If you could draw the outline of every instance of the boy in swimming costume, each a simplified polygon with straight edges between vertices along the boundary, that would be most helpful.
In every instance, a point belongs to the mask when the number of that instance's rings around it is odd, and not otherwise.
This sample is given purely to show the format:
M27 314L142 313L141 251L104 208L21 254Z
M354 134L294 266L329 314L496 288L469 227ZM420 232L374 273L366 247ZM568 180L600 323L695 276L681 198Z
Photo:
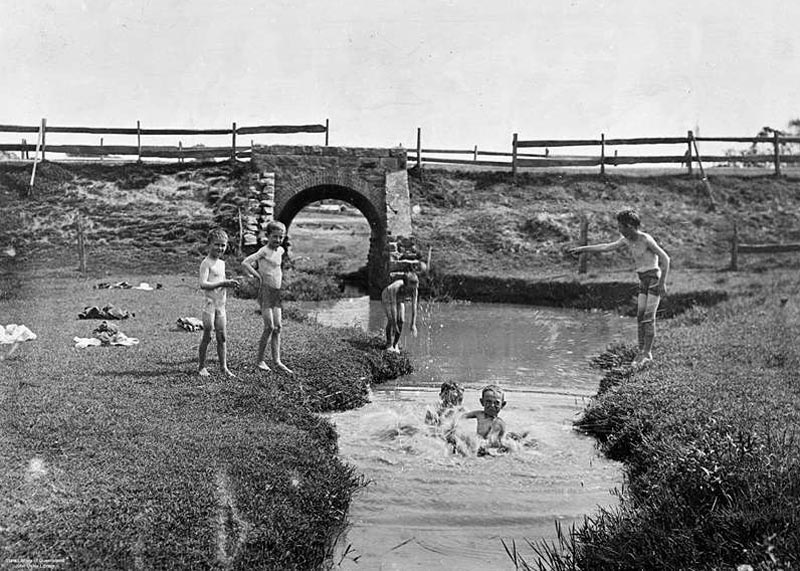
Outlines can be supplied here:
M387 346L387 351L394 352L399 352L399 343L404 322L405 302L410 302L411 308L411 321L410 325L412 334L417 335L416 321L418 300L418 288L419 280L417 275L411 271L404 274L402 279L397 279L383 289L381 298L383 307L387 317L387 322L385 330Z
M631 365L637 366L642 365L652 360L652 348L655 335L656 312L661 298L666 294L666 282L670 267L670 258L649 234L639 230L641 220L634 210L624 210L617 214L618 227L621 237L615 242L577 247L569 249L570 253L591 252L603 252L615 250L626 245L632 254L639 279L637 304L638 352Z
M467 412L460 418L467 419L473 418L477 419L477 435L487 440L489 447L503 447L503 440L506 430L505 422L499 418L500 411L505 407L506 403L503 390L498 385L490 385L483 388L480 400L480 402L484 409Z
M204 307L202 313L203 333L199 348L199 375L205 377L210 375L205 365L207 349L211 339L212 330L216 332L217 350L220 368L222 372L231 377L235 376L229 369L227 365L226 340L227 334L226 325L226 304L227 288L238 287L238 281L225 278L225 263L221 258L227 247L228 237L224 230L217 228L210 231L208 237L208 246L207 255L200 264L199 279L199 285L204 295Z
M277 221L270 221L266 228L267 244L243 260L242 266L245 271L259 281L258 299L263 321L263 330L259 341L257 353L257 367L264 371L270 371L270 367L266 363L264 359L266 348L269 343L271 350L272 361L279 371L289 374L293 372L281 361L282 302L281 297L282 275L282 264L285 251L283 244L286 231L285 225Z

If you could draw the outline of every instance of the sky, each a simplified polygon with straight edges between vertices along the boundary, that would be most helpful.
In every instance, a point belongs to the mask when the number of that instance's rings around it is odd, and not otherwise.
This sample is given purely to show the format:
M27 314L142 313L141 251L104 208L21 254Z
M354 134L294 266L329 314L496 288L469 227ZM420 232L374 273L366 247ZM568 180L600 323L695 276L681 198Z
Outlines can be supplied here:
M523 139L684 136L690 128L705 136L753 136L765 125L780 129L800 114L800 3L795 0L594 0L396 0L239 0L232 2L204 0L4 0L0 34L0 123L34 125L46 116L48 125L124 127L175 128L229 128L234 121L238 126L330 123L330 145L415 147L417 127L422 129L423 147L509 151L513 132ZM324 134L258 136L256 143L322 144ZM0 134L5 143L18 139L14 134ZM152 144L176 144L161 138Z

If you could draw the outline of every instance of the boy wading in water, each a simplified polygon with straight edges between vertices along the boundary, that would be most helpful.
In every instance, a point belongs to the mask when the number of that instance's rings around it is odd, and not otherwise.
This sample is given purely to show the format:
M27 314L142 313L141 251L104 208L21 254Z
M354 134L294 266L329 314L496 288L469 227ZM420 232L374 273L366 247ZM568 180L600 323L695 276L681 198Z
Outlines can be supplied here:
M243 260L242 266L248 274L259 280L258 300L263 320L263 331L258 345L257 362L257 368L266 371L270 370L264 359L267 344L271 345L271 354L273 363L280 371L291 374L293 372L281 361L281 353L282 305L281 296L282 274L282 262L285 251L281 244L284 240L286 229L283 223L276 221L270 221L266 227L267 244Z
M418 288L419 280L417 274L410 272L404 274L402 279L396 280L383 289L381 297L383 307L387 317L387 323L385 328L387 347L387 351L394 352L399 352L399 343L404 322L405 301L411 302L411 321L410 325L412 334L416 337L417 333L416 322L418 299Z
M199 375L206 377L210 375L205 365L207 349L210 342L212 329L216 332L217 350L220 368L227 376L234 377L227 365L226 340L226 304L227 288L239 286L238 281L225 278L225 263L221 258L227 247L228 241L227 234L221 229L214 229L209 232L207 255L200 264L199 285L204 294L204 305L202 313L203 333L199 349Z
M631 365L641 365L652 360L652 348L655 335L655 325L656 313L661 297L666 295L666 282L670 267L670 258L649 234L639 230L641 220L634 210L627 210L617 213L617 219L621 238L615 242L570 248L570 253L613 251L627 244L634 259L639 281L637 304L638 344L638 353Z

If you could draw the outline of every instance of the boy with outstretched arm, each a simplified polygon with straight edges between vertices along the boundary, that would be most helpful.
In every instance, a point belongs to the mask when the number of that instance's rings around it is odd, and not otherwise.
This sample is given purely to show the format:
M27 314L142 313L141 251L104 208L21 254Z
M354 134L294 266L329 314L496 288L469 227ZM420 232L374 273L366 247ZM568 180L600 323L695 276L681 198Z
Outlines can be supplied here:
M661 299L666 293L666 282L670 267L670 258L651 236L639 229L641 223L638 214L632 210L624 210L617 214L618 227L621 237L614 242L570 248L571 253L612 251L624 246L628 247L634 260L639 280L637 303L638 353L631 364L638 367L652 360L652 348L655 335L656 312Z
M226 345L227 329L226 306L227 288L236 287L240 284L234 279L226 279L225 263L221 258L227 247L228 237L224 230L217 228L210 231L208 237L207 255L200 264L199 279L199 285L204 295L204 305L202 313L203 333L199 348L199 375L205 377L211 375L205 365L207 349L211 339L212 330L216 332L217 350L220 368L222 372L231 377L236 376L228 369Z
M286 231L285 224L273 220L268 223L266 229L267 244L243 260L242 266L246 273L252 276L259 281L258 300L263 321L263 330L259 341L257 355L257 367L264 371L270 371L270 367L266 363L264 359L267 345L271 347L272 361L279 371L289 374L294 373L281 361L282 302L281 297L282 275L282 264L285 250L282 246Z
M385 330L387 346L387 352L399 352L399 343L404 322L405 302L409 302L411 307L411 321L410 325L412 334L417 336L416 319L417 315L419 278L414 272L406 272L401 279L397 279L383 289L381 297L383 307L387 317L387 322Z

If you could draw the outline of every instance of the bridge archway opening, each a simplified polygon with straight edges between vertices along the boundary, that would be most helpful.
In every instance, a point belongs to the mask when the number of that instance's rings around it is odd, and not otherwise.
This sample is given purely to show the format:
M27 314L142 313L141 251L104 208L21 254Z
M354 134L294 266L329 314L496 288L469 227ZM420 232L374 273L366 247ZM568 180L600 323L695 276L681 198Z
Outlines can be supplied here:
M379 293L385 279L381 270L383 252L386 246L386 223L373 204L364 194L346 186L334 184L317 184L306 188L294 194L275 214L275 219L285 224L295 248L297 239L292 233L291 225L304 208L324 200L335 200L343 202L351 206L365 218L369 226L369 244L367 257L359 267L367 266L368 273L365 285L370 295L374 296L375 292Z

